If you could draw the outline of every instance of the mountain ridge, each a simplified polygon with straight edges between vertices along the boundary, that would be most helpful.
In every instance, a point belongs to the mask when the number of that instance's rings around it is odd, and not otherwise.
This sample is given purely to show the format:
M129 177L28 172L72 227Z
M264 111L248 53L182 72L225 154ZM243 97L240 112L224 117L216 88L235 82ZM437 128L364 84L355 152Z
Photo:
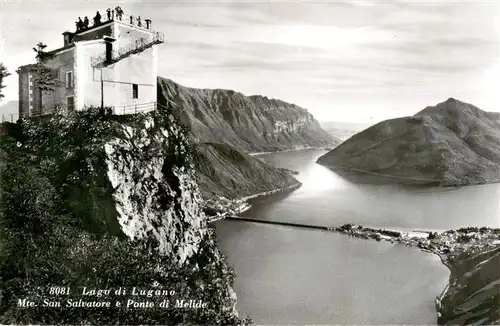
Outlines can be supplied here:
M169 79L158 77L158 102L171 108L191 131L192 136L195 142L224 142L240 150L247 152L262 152L275 151L314 146L319 147L332 147L341 142L322 129L319 123L307 110L296 105L280 100L258 95L247 96L233 90L215 89L200 89L185 87Z
M451 98L434 106L429 106L409 117L403 117L382 121L353 136L333 150L318 159L318 163L327 166L340 172L353 172L357 174L376 175L386 179L391 178L400 183L414 185L458 185L487 183L500 181L500 124L493 119L494 115L465 102ZM375 182L388 182L388 180L374 178Z

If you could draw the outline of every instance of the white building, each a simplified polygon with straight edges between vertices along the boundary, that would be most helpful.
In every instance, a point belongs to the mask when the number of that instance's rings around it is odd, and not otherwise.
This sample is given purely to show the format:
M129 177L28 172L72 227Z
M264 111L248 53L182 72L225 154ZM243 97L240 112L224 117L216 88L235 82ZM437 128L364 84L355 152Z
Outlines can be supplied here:
M134 112L135 108L145 110L154 107L157 97L157 45L164 42L163 34L152 30L150 20L142 21L137 17L126 16L121 20L113 17L102 22L95 20L92 26L80 26L76 32L63 32L64 42L63 47L47 52L48 58L42 64L51 69L59 83L54 91L40 90L36 80L36 64L22 66L18 69L19 79L19 117L48 114L57 106L73 110L81 110L91 106L102 107L113 107L116 114Z

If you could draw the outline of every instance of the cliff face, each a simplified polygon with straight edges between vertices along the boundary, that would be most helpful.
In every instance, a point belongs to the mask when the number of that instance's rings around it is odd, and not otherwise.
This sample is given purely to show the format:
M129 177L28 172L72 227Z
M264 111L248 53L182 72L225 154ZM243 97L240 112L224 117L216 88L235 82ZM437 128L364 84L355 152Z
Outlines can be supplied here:
M235 311L236 299L231 287L235 276L216 247L214 230L208 226L201 208L202 202L193 167L193 151L182 128L174 117L165 112L153 112L145 115L113 116L93 110L66 115L56 115L49 120L6 123L0 138L1 178L0 196L2 205L0 211L2 259L0 263L0 286L3 296L0 318L1 323L78 323L109 324L118 321L129 324L242 324ZM81 299L81 287L102 289L119 287L174 290L177 294L168 298L173 308L176 299L200 299L210 307L196 311L175 308L125 309L113 307L108 309L83 308L37 309L19 308L17 298L25 298L38 302L47 296L47 284L65 285L72 289L71 299ZM108 300L138 299L133 296L112 297Z
M199 172L198 179L200 187L205 196L209 198L216 196L220 196L228 198L244 197L280 188L284 188L300 184L289 172L271 166L259 159L244 153L226 144L220 143L204 143L198 145L196 170Z
M168 79L158 78L158 102L171 108L189 128L194 139L201 142L224 142L240 150L251 152L261 152L303 148L308 147L332 147L341 142L324 131L314 117L304 109L293 104L261 96L247 96L231 90L222 90L196 89L184 87Z
M414 185L457 185L476 184L500 181L500 126L492 115L466 103L454 99L450 99L433 107L428 107L411 117L406 117L383 121L355 135L330 152L319 158L317 162L349 176L355 175L356 180L382 183L393 182Z
M162 117L162 121L155 121L150 115L132 124L120 124L115 127L117 135L104 144L109 179L114 190L113 195L118 214L117 218L124 233L131 239L140 239L150 237L158 240L160 252L177 257L182 263L196 251L200 241L207 232L203 214L200 209L201 199L191 162L183 157L187 151L187 143L182 137L180 128L171 117Z

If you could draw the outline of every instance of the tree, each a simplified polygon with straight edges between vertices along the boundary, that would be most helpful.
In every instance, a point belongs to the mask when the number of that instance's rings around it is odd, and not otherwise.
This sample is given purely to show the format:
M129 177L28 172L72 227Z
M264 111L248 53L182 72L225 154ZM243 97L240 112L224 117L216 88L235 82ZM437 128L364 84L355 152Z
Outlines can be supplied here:
M46 66L46 64L49 59L53 58L53 55L44 51L47 46L42 42L38 42L36 46L32 48L36 54L37 63L34 67L34 77L33 79L37 86L40 106L39 108L41 111L42 105L42 95L44 91L52 92L56 91L54 90L61 85L61 81L58 79L56 71Z
M433 231L429 232L428 237L427 239L432 240L437 238L438 234L437 232L431 232Z
M41 60L44 56L45 52L44 49L48 46L42 42L38 42L34 48L33 46L33 50L37 53L36 59L37 57L37 60Z
M38 86L41 91L54 91L57 86L59 86L60 82L57 78L57 76L52 69L49 68L45 65L49 59L53 58L53 55L46 52L43 50L48 46L43 43L39 42L33 49L36 53L37 64L35 65L35 69L36 75L35 80Z
M4 82L4 78L5 78L12 74L10 73L9 73L7 69L3 63L0 63L0 101L4 96L2 93L2 89L5 88Z

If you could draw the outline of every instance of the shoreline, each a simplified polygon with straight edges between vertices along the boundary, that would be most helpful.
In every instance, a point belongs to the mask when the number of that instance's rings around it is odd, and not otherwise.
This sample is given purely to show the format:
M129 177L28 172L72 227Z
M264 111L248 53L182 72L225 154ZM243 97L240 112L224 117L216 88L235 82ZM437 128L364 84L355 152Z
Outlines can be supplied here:
M297 183L286 187L278 188L273 190L267 191L262 192L251 195L245 196L238 199L237 200L245 201L256 198L266 196L273 195L277 193L283 192L287 190L291 190L299 188L303 185L299 182Z
M207 216L207 222L212 223L226 218L232 215L238 215L248 210L252 207L248 200L253 199L259 197L268 196L287 191L296 189L301 187L302 183L298 182L298 183L285 187L283 187L246 196L235 199L228 199L224 197L220 197L216 199L205 200L205 203L213 205L210 207L216 211L216 215Z
M388 229L378 229L366 228L360 225L346 224L340 227L333 227L328 230L335 231L346 235L368 239L381 240L402 244L406 246L419 249L424 252L431 253L438 256L441 262L449 271L449 276L446 284L441 292L435 299L435 307L438 325L443 315L444 308L442 304L442 301L453 287L453 276L456 271L453 267L453 262L451 259L455 256L467 253L473 253L484 249L490 247L499 245L500 229L484 227L480 228L476 227L468 227L452 230L437 232L419 229L412 232L404 232Z
M318 146L314 147L308 146L310 147L301 147L290 149L274 151L262 152L251 152L245 153L251 156L259 156L263 155L272 154L278 153L295 151L306 150L321 150L330 151L326 148L328 147L320 147ZM333 149L335 146L332 147L332 148Z

